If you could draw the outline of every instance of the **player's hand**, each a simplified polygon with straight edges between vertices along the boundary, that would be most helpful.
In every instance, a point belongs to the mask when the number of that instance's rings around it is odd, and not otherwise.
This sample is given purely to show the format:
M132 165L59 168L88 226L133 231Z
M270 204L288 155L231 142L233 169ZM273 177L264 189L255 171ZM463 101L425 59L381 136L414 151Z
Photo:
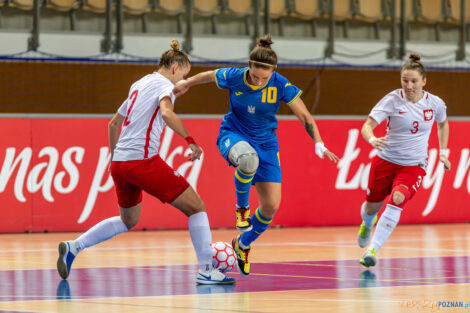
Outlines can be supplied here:
M329 160L335 162L333 163L337 163L339 160L339 158L332 152L328 150L324 152L324 156L326 156Z
M440 156L440 160L443 164L444 162L444 168L446 171L450 171L451 167L451 164L446 155L442 154Z
M192 151L190 155L189 154L189 159L192 161L200 159L201 156L203 151L202 150L197 144L190 144L189 147L191 150Z
M179 80L175 85L173 89L173 92L176 98L184 94L189 88L189 84L188 84L187 80Z
M388 146L388 140L389 140L388 136L384 136L379 138L373 137L369 139L369 143L375 148L380 151L382 151L382 149Z

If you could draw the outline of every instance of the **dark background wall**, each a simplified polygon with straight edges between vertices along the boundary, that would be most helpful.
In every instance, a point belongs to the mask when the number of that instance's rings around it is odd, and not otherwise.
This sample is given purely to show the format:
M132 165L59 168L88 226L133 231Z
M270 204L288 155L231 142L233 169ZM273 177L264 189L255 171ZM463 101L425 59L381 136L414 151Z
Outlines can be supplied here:
M155 70L155 64L130 64L50 62L15 62L0 62L0 113L114 113L127 95L130 85L144 75ZM399 69L318 68L306 67L279 67L279 72L304 91L302 98L311 112L318 115L366 115L375 104L388 92L400 87ZM448 116L470 116L470 106L466 104L470 96L470 71L428 71L428 83L426 89L442 98L448 104ZM228 111L228 101L227 92L219 89L213 84L195 86L186 94L177 100L175 109L178 113L195 114L222 114ZM190 75L221 66L214 66L193 65ZM282 105L279 114L290 114L290 110L286 105Z

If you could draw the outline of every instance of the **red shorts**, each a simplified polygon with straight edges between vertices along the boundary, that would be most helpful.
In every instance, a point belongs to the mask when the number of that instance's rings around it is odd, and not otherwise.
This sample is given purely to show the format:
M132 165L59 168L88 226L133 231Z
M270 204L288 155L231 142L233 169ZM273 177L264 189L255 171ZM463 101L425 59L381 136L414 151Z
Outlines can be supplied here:
M372 160L369 178L366 200L369 202L381 202L389 195L394 187L399 185L403 185L407 187L411 194L410 199L411 199L420 187L423 178L426 174L425 170L418 166L403 166L392 163L382 159L377 156Z
M164 203L167 202L171 203L189 187L188 181L168 165L157 155L155 156L149 159L129 161L113 161L111 167L111 174L114 181L119 205L124 208L135 206L142 201L142 190L157 198Z

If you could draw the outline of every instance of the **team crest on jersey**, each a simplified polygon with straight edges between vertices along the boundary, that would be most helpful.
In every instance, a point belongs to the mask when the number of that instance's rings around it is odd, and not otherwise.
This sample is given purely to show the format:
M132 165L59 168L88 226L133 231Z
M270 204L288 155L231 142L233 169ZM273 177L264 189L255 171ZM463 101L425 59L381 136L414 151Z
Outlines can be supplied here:
M431 121L433 118L433 110L431 109L427 109L429 110L423 110L424 117L424 121Z
M254 114L255 112L255 106L248 105L248 113Z

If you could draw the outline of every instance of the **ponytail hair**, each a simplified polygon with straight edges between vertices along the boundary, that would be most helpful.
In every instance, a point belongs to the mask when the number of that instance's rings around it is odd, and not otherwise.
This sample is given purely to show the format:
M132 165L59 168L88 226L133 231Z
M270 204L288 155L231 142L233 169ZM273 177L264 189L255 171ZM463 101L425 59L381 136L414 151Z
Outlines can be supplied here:
M164 52L160 58L159 64L158 64L157 68L163 67L167 69L171 67L173 63L177 63L178 65L183 66L190 64L190 61L187 55L184 51L180 50L180 44L177 39L173 39L170 44L171 49L168 50Z
M421 58L419 54L413 53L411 53L407 62L402 66L401 71L402 72L406 70L414 70L419 72L423 79L426 77L426 71L423 65L420 61Z
M273 43L270 35L266 33L266 35L262 37L257 40L257 45L250 53L249 64L259 68L268 69L275 69L277 65L277 55L275 51L270 47Z

